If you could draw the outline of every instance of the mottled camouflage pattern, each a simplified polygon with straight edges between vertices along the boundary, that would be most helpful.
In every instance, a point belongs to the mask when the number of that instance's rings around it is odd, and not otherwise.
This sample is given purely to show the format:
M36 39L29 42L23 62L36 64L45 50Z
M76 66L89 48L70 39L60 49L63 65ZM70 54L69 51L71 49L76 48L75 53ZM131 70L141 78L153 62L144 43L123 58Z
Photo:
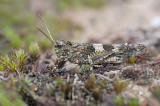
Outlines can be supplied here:
M141 55L146 52L146 48L145 45L141 44L126 44L128 43L122 44L101 44L83 43L78 43L67 41L67 42L63 40L57 40L55 43L55 50L56 54L60 60L65 61L70 61L71 63L80 64L78 65L87 64L96 65L110 63L120 63L124 62L124 59L129 56L133 56L131 55L137 56Z

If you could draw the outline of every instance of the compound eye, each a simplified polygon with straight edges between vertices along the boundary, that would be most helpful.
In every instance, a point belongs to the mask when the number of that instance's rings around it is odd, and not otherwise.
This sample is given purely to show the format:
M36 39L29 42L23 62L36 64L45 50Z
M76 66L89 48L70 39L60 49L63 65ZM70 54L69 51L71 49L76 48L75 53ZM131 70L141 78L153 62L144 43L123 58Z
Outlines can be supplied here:
M60 40L59 45L63 45L63 42L61 41Z
M64 46L64 42L60 41L58 41L55 43L55 47L60 48L62 48Z
M60 44L56 42L55 45L55 47L60 48L62 48L63 45L60 45Z
M62 48L64 46L62 45L57 45L58 48Z
M69 41L67 41L67 45L71 45L70 46L73 44Z

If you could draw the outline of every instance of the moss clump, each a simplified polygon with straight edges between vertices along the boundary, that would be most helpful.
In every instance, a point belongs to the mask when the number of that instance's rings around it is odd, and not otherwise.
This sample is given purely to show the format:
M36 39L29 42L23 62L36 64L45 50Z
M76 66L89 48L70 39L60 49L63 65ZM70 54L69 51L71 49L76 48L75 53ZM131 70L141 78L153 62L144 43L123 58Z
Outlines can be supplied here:
M129 63L133 64L136 63L136 59L135 55L133 55L129 57L128 62Z
M17 93L11 89L7 87L5 83L0 81L0 93L1 91L0 96L0 105L3 106L22 106L26 105L21 99L19 95L17 95Z
M117 77L115 82L113 83L114 89L117 94L120 94L127 86L128 85L126 81L122 81L121 79Z
M29 50L29 55L32 61L36 61L39 57L39 51L40 53L39 47L37 43L32 43L31 45L30 43Z
M22 70L23 66L25 65L27 61L26 57L27 57L26 53L22 50L18 50L20 51L16 51L14 59L15 58L17 61L17 65L20 70Z
M115 99L115 103L116 102L118 106L123 106L124 104L124 98L120 95L116 95Z
M85 85L86 88L89 92L90 90L90 92L92 95L94 99L94 100L99 101L103 100L102 99L102 93L103 95L102 88L103 90L106 84L105 82L104 84L104 80L100 80L99 82L96 81L96 77L95 74L92 73L88 79Z
M137 98L131 98L130 101L129 106L139 106L139 102Z
M21 71L23 67L26 63L27 60L26 55L23 50L18 50L20 51L14 51L14 52L13 56L7 56L9 55L1 56L0 59L0 63L1 69L10 71L14 72L19 71Z

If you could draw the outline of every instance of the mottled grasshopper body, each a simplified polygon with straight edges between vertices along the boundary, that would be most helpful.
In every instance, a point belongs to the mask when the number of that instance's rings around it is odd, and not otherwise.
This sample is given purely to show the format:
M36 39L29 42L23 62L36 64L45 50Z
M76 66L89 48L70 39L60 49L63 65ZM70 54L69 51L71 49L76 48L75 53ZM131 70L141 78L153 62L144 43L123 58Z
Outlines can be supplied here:
M94 65L111 64L123 63L126 57L133 56L131 55L137 56L141 55L146 52L146 48L145 45L141 44L126 44L128 43L122 44L102 44L84 43L78 43L67 41L61 40L54 41L50 34L50 33L47 26L43 20L41 21L43 21L48 32L50 36L49 38L43 31L38 28L37 29L41 31L54 45L56 54L60 61L69 61L69 62L81 65L85 64Z
M87 64L98 65L102 64L115 63L121 63L125 61L123 60L127 57L134 55L134 56L138 56L146 52L146 48L144 45L140 44L120 44L101 44L83 43L77 43L68 41L66 42L63 40L57 40L55 44L55 50L56 54L61 60L66 61L70 61L71 63L80 64L78 65Z

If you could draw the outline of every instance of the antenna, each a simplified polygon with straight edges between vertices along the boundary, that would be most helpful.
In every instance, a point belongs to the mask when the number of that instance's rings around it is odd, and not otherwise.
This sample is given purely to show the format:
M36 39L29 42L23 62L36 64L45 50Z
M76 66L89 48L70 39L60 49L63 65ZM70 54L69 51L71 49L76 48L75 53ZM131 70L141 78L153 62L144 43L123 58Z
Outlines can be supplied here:
M51 35L49 29L46 24L46 23L43 19L40 14L37 14L40 18L45 26L45 28L46 28L48 33L50 37L48 37L48 35L43 32L40 28L36 27L34 28L36 28L41 32L53 43L55 43L55 41Z
M49 38L47 34L43 32L40 28L36 27L35 28L37 29L41 32L53 43L55 43L55 41Z

